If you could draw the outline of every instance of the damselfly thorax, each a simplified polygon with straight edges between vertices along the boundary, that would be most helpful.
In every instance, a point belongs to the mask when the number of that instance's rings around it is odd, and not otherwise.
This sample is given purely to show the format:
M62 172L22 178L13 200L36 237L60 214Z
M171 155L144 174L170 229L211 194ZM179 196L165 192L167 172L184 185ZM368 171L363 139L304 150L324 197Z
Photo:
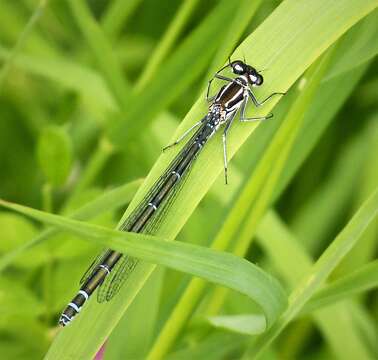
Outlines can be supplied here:
M222 118L222 122L225 122L229 116L229 115L238 110L242 102L248 98L248 93L247 89L248 87L248 83L245 77L238 77L231 82L223 86L222 87L214 99L214 102L210 106L210 112L215 107L220 106Z

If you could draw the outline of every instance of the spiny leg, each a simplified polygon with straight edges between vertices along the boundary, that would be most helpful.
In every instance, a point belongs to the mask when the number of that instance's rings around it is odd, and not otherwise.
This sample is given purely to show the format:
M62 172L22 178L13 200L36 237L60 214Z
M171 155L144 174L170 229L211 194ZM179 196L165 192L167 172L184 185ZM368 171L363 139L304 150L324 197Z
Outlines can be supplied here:
M273 113L269 113L269 114L265 116L249 117L245 117L245 108L240 117L240 121L242 122L246 122L261 121L269 119L273 117Z
M256 107L258 107L262 105L267 101L273 97L273 96L280 95L284 95L287 93L275 92L271 94L266 98L262 101L260 103L250 89L248 89L248 93L249 97L252 101Z
M271 113L266 116L256 117L240 118L241 123L242 122L246 122L261 121L269 119L273 117L273 114Z
M228 184L228 180L227 173L228 169L227 150L227 133L235 117L236 113L236 110L231 116L228 121L223 132L222 138L223 144L224 165L225 184L227 185Z
M209 98L209 96L211 84L215 77L217 77L217 75L225 69L230 66L230 58L229 60L229 64L223 67L215 73L215 74L211 80L209 80L207 90L206 99L208 102L212 101L213 97Z
M264 120L268 119L273 117L273 114L271 113L266 116L254 117L246 117L245 114L246 106L248 102L249 97L245 99L241 105L240 114L240 118L238 119L242 122L250 122Z
M224 163L224 169L225 183L227 186L228 182L228 180L227 173L228 169L227 152L227 148L226 135L224 132L222 136L223 143L223 147Z
M218 75L218 71L210 81L209 79L207 90L206 99L209 103L210 102L214 99L214 96L210 97L209 97L211 85L214 79L217 78L221 80L224 80L229 82L233 82L234 80L234 79L222 76L223 75ZM220 72L222 70L221 68Z
M205 118L203 119L202 119L196 123L188 129L173 143L163 148L163 152L164 151L178 144L194 129L202 124Z
M211 102L214 98L213 96L211 97L209 97L211 84L214 79L214 77L210 80L209 80L207 89L206 98L207 102Z

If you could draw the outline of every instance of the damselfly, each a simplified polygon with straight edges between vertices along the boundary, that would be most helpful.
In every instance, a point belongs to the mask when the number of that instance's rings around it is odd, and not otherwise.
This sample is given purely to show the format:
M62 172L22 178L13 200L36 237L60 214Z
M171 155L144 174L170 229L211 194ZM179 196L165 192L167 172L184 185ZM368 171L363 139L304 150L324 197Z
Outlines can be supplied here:
M227 134L239 110L240 110L240 121L251 121L262 120L272 117L272 113L262 117L245 117L246 106L249 99L256 107L260 106L275 95L283 95L283 93L273 93L263 100L259 102L252 91L252 87L262 86L263 82L263 77L256 69L242 61L238 60L229 63L217 72L213 78L208 82L207 99L210 103L207 115L187 130L172 144L166 147L166 149L178 144L196 129L197 129L152 188L132 213L120 226L119 230L135 232L152 233L154 224L172 198L175 192L203 147L214 134L222 127L223 150L225 182L227 183ZM67 306L60 317L59 324L65 326L77 315L81 308L95 290L99 288L97 298L99 302L108 301L116 294L125 280L137 264L138 260L118 252L108 249L98 256L83 276L80 289L75 297ZM211 84L215 77L226 82L213 98L209 97ZM224 76L220 73L227 68L230 68L235 77Z

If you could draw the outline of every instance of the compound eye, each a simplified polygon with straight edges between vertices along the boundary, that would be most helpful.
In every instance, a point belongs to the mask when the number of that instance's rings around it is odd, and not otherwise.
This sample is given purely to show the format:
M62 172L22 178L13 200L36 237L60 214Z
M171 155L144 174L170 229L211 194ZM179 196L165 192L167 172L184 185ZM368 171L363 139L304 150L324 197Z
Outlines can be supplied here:
M255 84L258 86L262 85L264 80L263 79L262 75L258 74L257 73Z
M250 73L249 76L250 83L255 86L260 86L263 82L263 77L259 74L256 72L252 72L254 73Z
M245 73L246 71L245 64L241 61L235 61L231 63L232 68L234 73L240 75Z
M260 74L256 73L254 74L252 74L248 77L250 78L253 85L258 86L262 85L262 84L264 81L264 79Z

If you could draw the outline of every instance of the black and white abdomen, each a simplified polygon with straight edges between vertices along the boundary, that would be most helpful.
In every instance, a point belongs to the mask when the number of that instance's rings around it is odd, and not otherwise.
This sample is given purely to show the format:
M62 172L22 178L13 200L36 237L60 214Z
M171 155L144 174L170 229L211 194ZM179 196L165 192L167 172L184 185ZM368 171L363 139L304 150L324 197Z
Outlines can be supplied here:
M81 308L88 299L89 298L89 294L85 291L83 290L79 290L79 291L71 303L68 304L66 308L63 312L59 320L59 324L65 326L69 324L76 315L80 312Z

